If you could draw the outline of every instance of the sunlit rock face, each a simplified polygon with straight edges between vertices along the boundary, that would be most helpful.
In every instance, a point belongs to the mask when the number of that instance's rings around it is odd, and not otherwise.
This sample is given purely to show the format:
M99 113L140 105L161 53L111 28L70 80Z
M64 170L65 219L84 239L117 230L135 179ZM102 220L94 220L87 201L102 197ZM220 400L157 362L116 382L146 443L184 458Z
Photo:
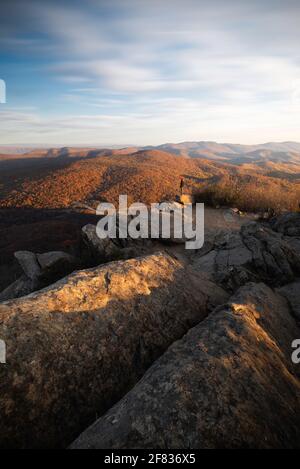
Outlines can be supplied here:
M0 305L0 337L5 341L7 349L7 364L0 367L0 447L65 447L100 415L107 410L135 385L150 365L175 341L179 339L192 327L204 319L215 306L226 302L228 295L204 276L186 267L176 259L163 252L143 258L114 262L92 269L77 272L48 288L20 299L8 301Z
M293 339L300 334L285 299L263 284L250 284L240 289L225 306L218 307L208 318L192 329L180 340L174 343L168 350L146 373L143 378L122 400L77 439L71 447L75 449L92 448L155 448L159 449L214 448L294 448L300 446L300 386L299 375L291 360L291 344Z
M241 227L240 233L227 233L222 236L212 245L210 250L205 255L201 255L201 251L196 255L193 262L194 268L200 271L205 272L217 283L221 285L229 291L233 292L239 287L249 282L258 282L262 281L273 286L277 286L284 285L293 281L300 275L300 245L297 244L297 238L293 238L287 237L259 223L252 222Z

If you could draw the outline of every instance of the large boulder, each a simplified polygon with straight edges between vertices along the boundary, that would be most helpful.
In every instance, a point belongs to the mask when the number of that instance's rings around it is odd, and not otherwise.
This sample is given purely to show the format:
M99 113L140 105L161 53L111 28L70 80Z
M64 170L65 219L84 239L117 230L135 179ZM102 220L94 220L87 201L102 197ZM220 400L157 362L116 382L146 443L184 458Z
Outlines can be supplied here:
M184 224L192 226L194 214L193 213L189 214L183 211L185 203L181 201L180 202L174 201L162 201L155 210L153 206L150 214L149 212L149 224L152 219L152 215L154 215L154 221L159 215L161 222L158 230L159 234L158 239L162 242L170 244L185 244L189 238L185 236L184 229ZM182 229L180 230L183 232L175 232L176 222L175 224L176 216L178 220L182 220L181 225ZM162 227L162 223L166 223L165 226L170 226L170 231L166 230L167 232L167 237L165 237L164 231ZM151 228L149 228L149 232L151 232Z
M296 236L300 237L300 213L299 213L293 212L295 213L286 213L279 216L271 221L271 225L272 229L281 233L287 236Z
M279 291L287 300L289 304L293 314L297 321L300 322L300 280L299 277L296 281L286 285L280 288Z
M113 262L97 268L77 272L48 288L20 299L0 304L0 338L6 342L7 352L7 364L0 367L0 448L16 447L20 448L59 447L64 446L122 397L141 377L149 366L176 340L180 338L193 326L202 320L218 304L225 302L229 295L203 276L184 266L176 259L164 253L126 261Z
M78 438L71 447L75 449L95 448L114 449L154 448L160 449L243 448L300 448L300 382L291 360L291 343L300 333L290 313L286 301L263 284L250 284L240 289L227 305L218 308L206 319L188 332L186 336L172 345L168 350L147 372L139 383L116 405Z
M16 251L15 256L23 271L23 275L0 293L0 301L6 301L10 299L17 298L24 296L41 289L60 279L80 267L81 262L73 256L61 251L56 251L38 254L28 251Z
M97 236L96 225L89 224L82 228L82 233L83 247L81 255L83 259L89 266L93 266L110 262L116 260L125 260L142 256L149 254L154 250L150 240L138 239L133 240L129 237L125 239L118 238L114 239L110 239L109 237L102 239ZM117 234L119 228L117 222Z
M80 261L73 256L67 253L60 251L53 251L40 254L37 254L37 260L40 267L41 271L40 279L49 282L53 282L70 273L80 266Z
M39 290L39 283L36 279L32 279L28 278L24 273L23 275L16 280L16 281L11 284L0 293L0 302L6 301L10 299L19 298L27 295L35 291Z
M20 265L26 276L27 277L32 280L35 280L39 278L41 274L41 268L38 262L36 254L32 252L28 251L18 251L14 253L14 255Z
M183 224L193 226L193 222L194 214L183 210L183 204L175 201L161 201L160 203L152 205L151 209L143 206L145 210L141 210L137 216L130 214L121 212L123 216L122 222L118 216L114 221L116 228L115 238L108 238L102 239L98 237L96 226L91 224L87 225L82 228L82 234L83 242L88 252L83 256L89 259L92 263L96 264L108 262L113 260L126 259L144 254L148 251L153 249L153 242L160 241L166 242L169 244L185 244L190 238L185 236ZM128 228L127 238L124 238L119 236L120 229ZM133 221L136 232L136 236L131 237L130 226ZM152 231L156 231L155 237ZM125 222L124 226L119 224ZM194 237L193 232L190 236Z
M207 272L213 280L220 284L228 290L233 292L240 286L252 281L254 282L261 281L271 285L278 286L292 282L300 274L300 253L296 246L286 240L284 236L259 223L252 222L241 227L240 233L227 233L217 240L211 250L203 256L200 250L193 263L196 270Z
M100 239L97 234L96 230L96 226L90 224L83 227L82 230L83 241L88 251L88 256L94 264L98 264L108 262L115 260L121 259L123 255L121 247L118 245L116 240L111 240L110 238Z

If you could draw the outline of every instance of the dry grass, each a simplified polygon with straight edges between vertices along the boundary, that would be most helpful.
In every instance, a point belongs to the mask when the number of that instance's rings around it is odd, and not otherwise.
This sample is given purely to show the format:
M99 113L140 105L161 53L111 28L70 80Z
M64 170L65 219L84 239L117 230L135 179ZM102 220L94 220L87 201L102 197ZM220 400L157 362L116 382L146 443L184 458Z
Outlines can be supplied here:
M284 179L282 180L260 175L253 175L249 176L233 174L226 174L217 182L207 186L197 192L196 199L213 206L222 205L236 207L243 211L254 212L262 212L272 208L277 214L285 210L294 211L298 210L300 199L300 183L292 183Z
M0 176L0 181L5 189L0 200L0 208L58 209L71 207L74 202L81 202L91 204L95 201L109 201L117 205L119 194L127 194L130 202L141 202L148 203L174 199L179 193L180 178L185 177L185 192L196 194L198 200L214 206L219 205L234 206L246 211L263 211L271 208L278 212L284 210L297 210L300 199L300 167L285 165L266 165L265 167L253 164L240 166L201 159L190 159L178 157L161 151L154 150L135 152L131 154L118 153L74 161L66 161L65 165L59 164L53 158L53 168L41 168L32 162L32 171L22 169L22 172L14 171L8 186L9 175Z
M167 199L174 199L179 192L180 178L184 175L189 175L195 179L210 176L199 168L198 164L193 161L175 157L162 152L154 151L148 151L126 155L102 156L91 159L77 161L64 168L56 169L46 175L42 174L40 178L35 175L34 179L27 177L17 185L11 185L10 190L6 192L0 201L0 207L5 208L65 208L69 207L75 202L89 202L90 199L104 200L117 204L119 194L127 194L130 201L149 203Z

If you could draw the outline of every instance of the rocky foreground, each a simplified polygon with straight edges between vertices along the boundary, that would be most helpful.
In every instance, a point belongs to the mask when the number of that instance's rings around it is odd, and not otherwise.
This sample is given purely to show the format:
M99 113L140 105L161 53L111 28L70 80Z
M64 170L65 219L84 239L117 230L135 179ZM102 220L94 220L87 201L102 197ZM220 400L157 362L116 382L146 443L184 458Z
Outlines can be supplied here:
M83 238L90 255L105 263L92 269L78 271L39 291L35 290L64 275L78 264L78 260L64 257L62 253L48 253L42 257L33 253L18 253L17 257L24 271L23 281L32 293L20 298L19 288L6 291L0 304L0 337L7 343L7 364L0 367L0 448L49 448L70 446L74 448L233 448L248 447L271 448L300 448L300 367L291 363L292 341L300 337L300 214L286 214L269 223L254 222L245 224L236 232L220 232L208 240L203 249L186 258L171 247L161 247L161 252L147 253L152 250L143 245L116 246L97 242L91 227L83 229ZM112 258L124 259L108 262Z
M296 334L300 337L300 332L291 316L286 302L263 284L250 284L239 290L226 305L218 308L204 321L192 329L180 340L174 343L168 350L148 371L140 382L114 407L78 438L72 449L123 448L195 448L260 448L297 447L300 443L300 383L291 364L290 355L290 345Z
M157 254L148 257L108 264L107 266L78 272L47 289L29 296L0 305L0 335L7 345L7 366L0 366L0 441L2 447L53 447L66 445L86 426L93 421L126 393L138 381L149 366L175 341L183 336L190 328L204 319L215 306L224 302L228 296L223 290L192 269L185 268L175 259L166 254Z

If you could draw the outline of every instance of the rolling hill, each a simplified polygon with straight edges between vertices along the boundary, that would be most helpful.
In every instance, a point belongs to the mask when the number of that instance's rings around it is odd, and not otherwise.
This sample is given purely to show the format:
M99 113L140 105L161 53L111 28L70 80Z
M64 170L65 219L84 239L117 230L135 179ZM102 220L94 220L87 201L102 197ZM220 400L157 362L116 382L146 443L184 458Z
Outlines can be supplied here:
M237 207L245 211L263 212L270 208L278 212L285 210L297 210L300 199L300 164L291 148L287 152L277 151L281 158L270 158L271 149L251 149L248 154L233 148L205 143L201 151L211 152L204 157L193 157L197 144L188 144L183 155L183 143L180 152L176 145L168 152L160 148L142 149L131 147L120 149L75 148L34 149L26 154L7 155L0 163L0 290L10 284L20 273L13 256L15 251L26 250L41 252L60 250L71 253L78 252L81 227L96 220L95 212L83 208L87 206L95 208L101 200L117 204L119 194L127 194L130 203L139 201L147 203L176 199L180 192L179 184L182 176L185 180L184 193L194 193L197 200L213 206L226 206ZM291 162L284 158L286 154L294 155ZM225 151L229 155L227 161L224 155Z

